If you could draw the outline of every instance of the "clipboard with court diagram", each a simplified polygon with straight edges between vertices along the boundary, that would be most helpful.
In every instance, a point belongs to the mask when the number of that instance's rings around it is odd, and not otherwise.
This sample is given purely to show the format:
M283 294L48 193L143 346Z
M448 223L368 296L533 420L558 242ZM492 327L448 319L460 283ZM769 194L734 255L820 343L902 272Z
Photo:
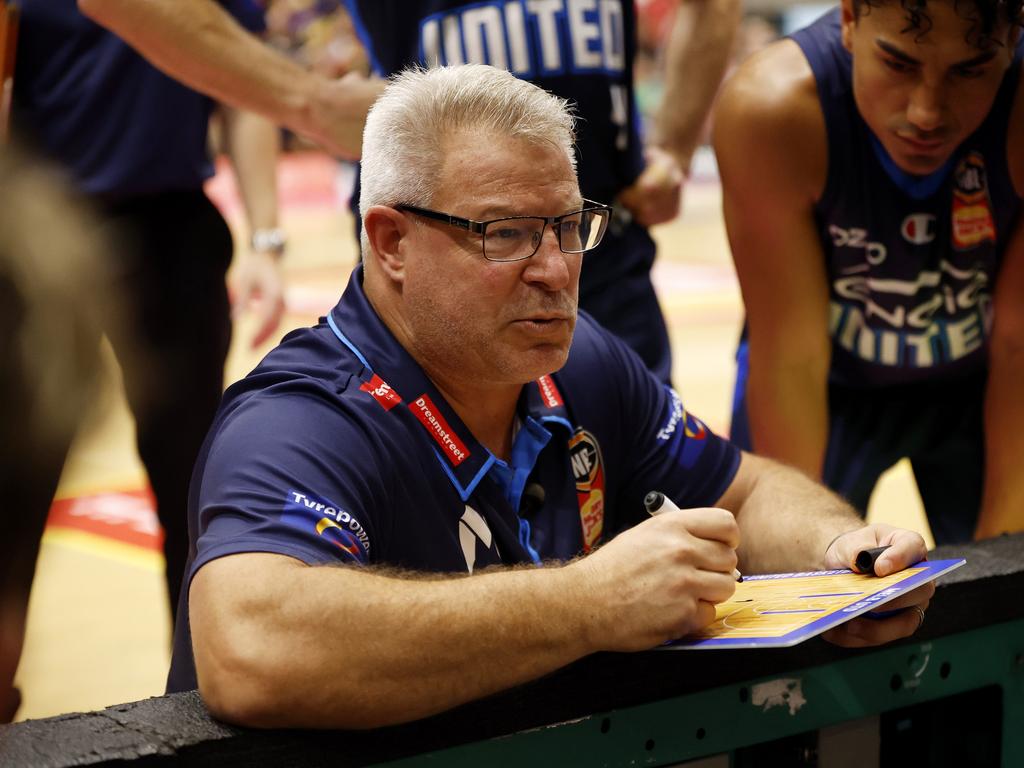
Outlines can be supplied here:
M877 611L888 602L917 587L963 565L964 558L921 562L902 571L883 577L855 573L846 569L825 571L745 576L731 599L716 606L716 620L700 632L661 646L665 650L785 647L797 644L864 613Z

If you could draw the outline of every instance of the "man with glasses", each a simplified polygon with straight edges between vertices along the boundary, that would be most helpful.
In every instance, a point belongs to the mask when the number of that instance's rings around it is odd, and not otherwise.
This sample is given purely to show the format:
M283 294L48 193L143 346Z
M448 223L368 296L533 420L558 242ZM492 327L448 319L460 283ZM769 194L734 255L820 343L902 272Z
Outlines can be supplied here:
M847 505L795 472L743 453L709 431L625 344L576 309L583 254L599 245L610 216L609 207L582 199L574 170L573 121L563 101L500 69L469 65L402 73L370 112L364 136L364 181L360 197L365 256L336 307L317 327L292 332L246 379L230 388L199 460L192 487L190 583L182 595L169 690L199 689L215 717L252 726L371 727L411 720L529 680L597 650L643 650L705 626L734 589L733 568L766 571L848 565L860 549L890 543L877 572L895 571L925 556L920 535L880 525L866 527ZM915 631L933 589L929 586L900 598L894 607L913 608L885 620L853 620L831 636L838 643L865 646ZM649 518L642 500L659 489L683 509Z

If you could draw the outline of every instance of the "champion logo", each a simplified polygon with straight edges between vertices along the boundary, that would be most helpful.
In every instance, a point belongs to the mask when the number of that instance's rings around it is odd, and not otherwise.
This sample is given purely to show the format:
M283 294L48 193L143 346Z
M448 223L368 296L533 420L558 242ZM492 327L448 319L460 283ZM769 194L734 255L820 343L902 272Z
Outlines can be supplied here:
M390 411L394 406L400 404L402 400L398 393L393 389L375 373L370 380L361 384L360 390L369 393L386 411Z
M901 233L904 239L908 242L917 245L923 245L932 242L935 238L935 215L923 213L915 213L907 216L902 222Z
M442 449L445 456L454 466L460 465L470 454L464 443L458 438L427 394L424 394L408 405L412 412Z
M536 381L538 387L543 401L547 408L555 408L563 406L564 402L552 378L545 374Z

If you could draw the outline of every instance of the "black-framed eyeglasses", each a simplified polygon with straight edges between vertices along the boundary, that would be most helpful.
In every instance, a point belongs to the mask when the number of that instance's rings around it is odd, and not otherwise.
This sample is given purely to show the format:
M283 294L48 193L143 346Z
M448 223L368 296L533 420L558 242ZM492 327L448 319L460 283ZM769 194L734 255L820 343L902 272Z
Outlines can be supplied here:
M442 222L481 235L483 256L488 260L498 262L518 261L529 258L538 252L546 226L552 226L556 234L560 250L570 254L581 253L591 250L599 245L607 228L612 211L612 207L584 199L585 207L581 210L553 217L526 216L507 217L485 221L476 221L410 205L395 205L395 209Z

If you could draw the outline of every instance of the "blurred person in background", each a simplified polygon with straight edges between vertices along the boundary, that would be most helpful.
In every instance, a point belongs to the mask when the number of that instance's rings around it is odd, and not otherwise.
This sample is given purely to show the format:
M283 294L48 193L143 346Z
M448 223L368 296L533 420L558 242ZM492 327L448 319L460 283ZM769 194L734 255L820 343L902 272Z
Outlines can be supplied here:
M213 102L157 70L119 38L81 14L73 0L22 0L12 116L14 132L65 169L75 188L89 198L111 236L108 291L121 298L118 315L108 315L104 327L121 362L128 401L136 420L138 450L149 477L163 530L168 586L173 614L187 553L187 490L194 460L220 399L231 330L230 304L224 278L234 252L231 234L224 219L204 193L202 184L214 173L207 150L207 131ZM253 344L261 343L275 330L284 309L279 260L285 236L277 226L276 173L278 130L264 117L225 108L226 142L239 182L252 233L251 247L243 250L232 276L233 297L239 309L258 296L259 325ZM262 30L262 11L245 0L230 0L226 6L252 30ZM48 256L60 264L60 252Z
M37 159L10 148L0 147L0 298L0 491L3 534L0 538L0 724L12 721L21 699L13 684L23 643L29 597L41 537L65 454L85 407L97 389L100 311L109 309L118 297L106 294L103 255L105 249L96 226L61 183L62 179Z
M433 65L484 63L505 69L575 103L581 122L578 144L580 185L588 199L616 200L616 215L603 242L588 259L580 284L580 307L630 345L663 383L670 382L672 364L669 337L650 275L656 249L647 227L672 220L680 209L683 179L724 71L741 8L738 0L683 0L666 26L665 87L663 102L646 145L641 136L634 94L634 58L637 47L637 13L632 0L612 0L591 6L562 2L526 5L455 0L345 0L376 74L388 76L411 64Z

